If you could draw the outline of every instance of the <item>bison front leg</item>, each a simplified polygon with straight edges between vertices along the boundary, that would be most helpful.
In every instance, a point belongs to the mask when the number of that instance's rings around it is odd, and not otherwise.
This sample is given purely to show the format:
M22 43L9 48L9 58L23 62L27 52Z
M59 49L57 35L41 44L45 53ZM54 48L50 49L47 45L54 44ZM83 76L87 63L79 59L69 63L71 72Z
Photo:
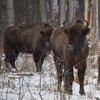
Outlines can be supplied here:
M36 67L36 71L39 72L43 71L42 70L42 67L44 59L44 58L40 56L42 55L38 53L34 55L34 59Z
M54 59L56 68L57 74L58 86L58 90L60 93L61 89L62 77L62 68L63 64L62 66L61 63L54 55Z
M100 83L100 68L98 71L98 83Z
M100 83L100 55L98 58L98 83Z
M86 68L86 63L84 63L83 66L79 66L84 68L80 69L78 69L78 76L80 87L80 91L78 92L82 95L85 95L84 86L84 79Z
M64 69L64 87L65 93L73 95L72 94L72 86L74 78L73 73L73 66L71 65L66 65Z

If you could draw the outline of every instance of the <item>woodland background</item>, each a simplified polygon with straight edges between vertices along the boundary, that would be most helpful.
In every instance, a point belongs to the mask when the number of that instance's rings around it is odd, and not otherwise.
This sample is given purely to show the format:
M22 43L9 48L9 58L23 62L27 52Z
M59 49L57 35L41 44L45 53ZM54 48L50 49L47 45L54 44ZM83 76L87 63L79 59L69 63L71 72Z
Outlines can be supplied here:
M58 27L56 26L61 26L64 20L69 19L67 20L71 21L77 18L83 18L87 20L88 20L89 23L91 28L91 34L93 34L89 36L92 41L93 37L96 37L95 40L98 41L100 28L100 15L99 11L100 7L100 0L0 0L0 34L1 40L4 30L9 26L11 26L16 25L14 26L23 25L28 25L39 22L46 22L52 25Z
M1 59L0 66L0 100L100 100L100 84L97 83L98 74L97 63L98 55L100 55L100 49L99 51L100 45L100 15L99 11L100 7L100 0L0 0L0 61ZM79 91L79 84L77 78L77 72L75 69L74 74L75 78L73 84L73 95L71 96L67 95L62 92L58 93L56 89L57 89L57 80L55 66L53 59L52 54L48 56L46 60L43 65L43 72L41 73L36 73L36 68L31 55L24 54L24 55L21 54L16 61L16 65L21 71L22 72L14 73L2 72L2 69L5 68L3 49L3 36L4 32L8 26L16 26L23 25L27 26L32 24L34 23L45 22L50 24L54 26L54 27L58 27L62 26L63 21L67 20L72 21L78 18L86 19L89 23L89 24L91 31L88 37L89 37L90 52L87 60L88 68L87 66L87 71L85 77L85 82L84 80L85 86L86 96L80 96Z

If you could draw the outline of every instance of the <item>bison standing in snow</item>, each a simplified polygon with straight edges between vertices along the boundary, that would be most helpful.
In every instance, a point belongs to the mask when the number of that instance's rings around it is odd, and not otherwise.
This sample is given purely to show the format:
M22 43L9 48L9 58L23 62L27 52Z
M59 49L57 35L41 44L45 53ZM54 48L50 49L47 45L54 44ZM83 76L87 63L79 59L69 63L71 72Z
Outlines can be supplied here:
M7 69L10 63L12 67L16 69L17 69L15 65L15 60L17 59L18 55L20 52L25 53L31 53L33 56L36 66L37 72L38 72L42 70L42 66L44 59L47 55L50 50L50 37L53 31L53 29L49 24L45 23L39 23L26 27L22 26L14 27L16 26L8 27L6 30L4 34L4 45L5 61L6 67Z
M85 94L84 87L84 78L87 65L87 58L89 51L88 43L86 35L90 32L90 30L88 26L88 23L85 19L86 25L84 25L84 21L80 19L77 19L76 21L69 26L67 24L65 20L64 25L64 27L56 29L52 34L50 39L51 43L51 45L54 55L54 59L57 72L58 84L58 90L61 90L61 85L63 73L63 70L62 70L64 67L64 89L66 93L71 94L72 94L72 84L74 79L73 72L73 65L78 71L78 76L80 87L80 91L79 91L81 95L83 95Z

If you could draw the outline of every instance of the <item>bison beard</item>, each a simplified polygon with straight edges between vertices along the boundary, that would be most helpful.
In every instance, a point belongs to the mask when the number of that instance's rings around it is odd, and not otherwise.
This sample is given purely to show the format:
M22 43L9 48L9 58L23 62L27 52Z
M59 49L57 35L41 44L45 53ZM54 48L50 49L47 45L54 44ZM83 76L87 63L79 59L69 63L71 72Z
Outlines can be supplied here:
M88 45L87 39L86 36L89 33L90 29L88 27L88 23L89 22L85 21L87 23L85 27L84 25L84 21L80 19L77 19L74 23L67 27L66 21L64 22L64 26L63 28L59 28L55 30L52 34L50 39L51 43L51 45L54 55L54 59L57 72L58 84L58 91L62 90L61 89L61 84L63 75L64 77L64 89L66 93L71 94L72 94L72 84L74 79L73 72L73 65L78 71L78 76L80 87L80 91L79 91L81 95L83 95L85 94L84 87L84 79L85 71L87 66L86 62L89 50ZM64 67L64 71L62 71L63 69ZM59 62L61 63L56 63Z
M10 67L9 66L10 63L12 67L16 69L17 69L15 65L15 61L17 58L20 52L25 53L31 53L33 55L34 61L36 65L36 68L37 72L41 71L42 69L42 65L45 57L46 57L50 50L50 37L53 31L53 29L49 24L43 23L37 23L39 24L34 24L30 26L26 27L22 26L17 27L13 26L14 27L8 27L5 32L4 35L4 46L5 60L6 68Z

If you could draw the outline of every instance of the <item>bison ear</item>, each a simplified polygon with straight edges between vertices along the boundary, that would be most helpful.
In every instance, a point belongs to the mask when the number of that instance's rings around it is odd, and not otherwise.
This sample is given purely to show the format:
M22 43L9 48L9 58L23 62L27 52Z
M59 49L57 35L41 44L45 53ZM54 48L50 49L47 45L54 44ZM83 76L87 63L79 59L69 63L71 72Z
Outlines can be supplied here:
M40 34L44 36L45 34L45 32L41 31Z
M88 28L84 28L83 33L83 35L87 35L90 31L90 28L86 27Z

